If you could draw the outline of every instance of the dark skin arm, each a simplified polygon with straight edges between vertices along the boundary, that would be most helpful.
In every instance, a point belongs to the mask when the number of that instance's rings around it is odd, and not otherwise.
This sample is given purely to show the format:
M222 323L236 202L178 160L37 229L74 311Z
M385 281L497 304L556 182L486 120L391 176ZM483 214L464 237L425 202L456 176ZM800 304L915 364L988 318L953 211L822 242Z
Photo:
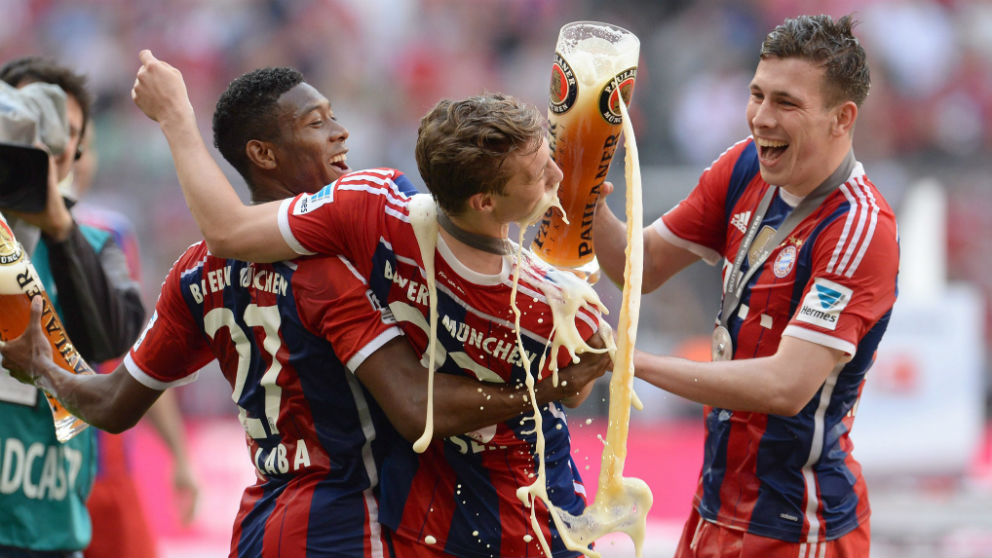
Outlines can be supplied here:
M30 324L23 335L7 342L0 342L3 365L20 381L34 384L54 395L73 414L92 425L112 433L122 432L134 426L163 392L142 385L129 374L122 364L109 375L74 375L57 366L52 360L51 348L41 328L41 299L37 297L32 303ZM366 359L355 373L381 404L390 420L407 440L416 440L423 431L426 418L427 374L413 350L402 336L389 342ZM526 389L499 384L479 382L468 378L438 373L435 378L435 434L441 437L464 433L506 420L530 410L530 404L524 397ZM588 393L593 381L604 373L610 362L608 355L586 354L581 362L561 370L557 387L548 378L536 384L535 388L539 404ZM595 347L602 344L597 335L589 343Z
M23 382L33 384L51 393L73 414L91 425L112 433L120 433L135 425L162 392L146 387L133 378L121 364L111 374L75 375L64 370L53 362L51 347L44 335L40 321L42 306L41 296L32 299L30 323L24 334L7 342L0 342L0 353L3 357L3 366L9 369L14 377Z
M427 406L427 372L404 337L397 337L368 357L356 371L356 375L380 404L389 419L403 437L412 442L418 439L425 429ZM465 433L510 419L518 415L532 410L526 387L478 381L470 378L441 373L436 373L434 383L434 434L436 438ZM550 376L535 384L535 394L539 404L572 398L576 405L587 396L595 379L603 375L611 363L608 354L584 353L580 362L559 371L559 383L555 387ZM588 343L596 349L604 345L597 334Z

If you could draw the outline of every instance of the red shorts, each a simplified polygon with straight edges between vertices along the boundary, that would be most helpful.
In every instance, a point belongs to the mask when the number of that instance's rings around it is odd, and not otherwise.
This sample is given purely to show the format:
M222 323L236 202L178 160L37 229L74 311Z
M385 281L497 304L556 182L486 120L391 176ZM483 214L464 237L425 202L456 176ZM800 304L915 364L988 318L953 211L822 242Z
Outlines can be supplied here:
M865 558L869 556L870 540L870 526L867 520L850 532L836 539L811 543L793 543L747 533L746 531L728 528L703 519L699 515L694 507L686 523L675 554L675 558L743 558L756 557L779 558Z

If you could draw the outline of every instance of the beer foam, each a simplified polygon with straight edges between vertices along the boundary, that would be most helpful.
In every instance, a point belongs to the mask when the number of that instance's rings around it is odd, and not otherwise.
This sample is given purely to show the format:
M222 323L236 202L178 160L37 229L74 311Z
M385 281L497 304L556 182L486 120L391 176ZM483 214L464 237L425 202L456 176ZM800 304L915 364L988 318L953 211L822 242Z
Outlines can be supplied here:
M519 500L530 509L530 523L546 556L551 556L550 547L537 520L535 501L539 498L545 503L558 529L562 532L562 520L558 514L569 515L552 504L547 493L545 439L543 431L543 420L534 390L535 376L543 370L547 358L551 359L549 367L553 375L553 385L558 385L558 371L557 356L560 348L565 348L575 363L579 361L578 353L586 352L601 353L615 348L611 340L607 340L607 349L594 349L585 342L575 325L576 314L583 305L591 304L605 313L607 309L590 285L573 274L552 268L548 270L549 281L542 281L539 285L552 311L553 324L550 339L551 349L543 351L535 373L523 347L520 323L521 313L516 303L519 279L524 259L523 241L527 223L521 222L511 296L511 307L515 316L515 332L523 366L527 373L525 383L532 404L536 452L539 460L536 478L532 484L519 487L516 494ZM532 255L528 250L528 258Z
M547 212L553 208L558 210L562 215L566 223L568 222L567 217L559 199L558 194L560 183L556 183L552 189L544 192L542 196L529 215L520 220L518 224L521 232L518 244L523 245L524 236L523 233L527 227L540 221ZM518 264L520 260L518 251Z
M417 194L412 197L408 206L410 220L421 254L424 265L428 289L429 301L429 339L427 348L428 362L428 393L425 429L420 438L414 442L413 449L418 453L424 453L433 438L433 411L434 377L436 369L437 323L438 314L436 282L434 261L439 227L437 220L437 207L431 194Z
M639 52L639 42L637 38L629 35L622 35L617 43L612 43L606 39L596 36L581 39L564 48L561 53L571 67L577 79L582 85L596 89L590 93L598 94L598 88L623 70L637 65Z

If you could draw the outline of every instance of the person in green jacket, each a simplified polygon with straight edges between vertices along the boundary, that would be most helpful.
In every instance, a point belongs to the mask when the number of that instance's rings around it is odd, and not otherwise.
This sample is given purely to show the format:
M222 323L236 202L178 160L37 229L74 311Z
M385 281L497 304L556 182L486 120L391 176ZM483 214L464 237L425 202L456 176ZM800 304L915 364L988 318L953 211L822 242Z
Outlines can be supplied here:
M17 89L36 82L55 84L65 92L65 116L68 123L68 140L61 154L52 157L47 206L38 213L15 212L0 208L17 237L26 250L74 345L88 362L100 362L123 355L141 331L145 316L139 285L130 278L124 254L108 232L76 223L70 210L72 202L61 195L72 180L71 171L80 154L80 142L90 115L90 97L84 77L49 59L30 57L10 61L0 68L0 79ZM92 534L85 503L93 480L95 450L92 429L87 429L63 445L56 440L52 417L44 397L34 388L17 382L3 369L0 376L0 557L80 556Z

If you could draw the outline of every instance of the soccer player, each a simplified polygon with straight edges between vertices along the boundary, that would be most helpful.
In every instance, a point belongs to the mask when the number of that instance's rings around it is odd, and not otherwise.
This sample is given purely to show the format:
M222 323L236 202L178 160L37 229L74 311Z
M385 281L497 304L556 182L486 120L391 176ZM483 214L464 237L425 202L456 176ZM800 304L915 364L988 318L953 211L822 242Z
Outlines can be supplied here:
M704 462L692 513L684 528L676 556L869 556L869 509L865 482L848 436L861 390L895 302L899 251L895 215L852 152L854 124L870 84L865 52L853 34L851 17L802 16L786 21L767 34L751 84L746 116L752 135L718 156L686 199L645 229L644 290L651 290L694 261L724 262L723 305L713 337L713 362L702 363L643 354L636 359L636 375L671 392L707 405ZM601 203L593 225L602 269L615 281L622 277L625 226Z
M395 169L375 169L347 174L314 195L299 195L280 204L243 206L203 145L180 72L144 50L132 95L139 107L160 126L170 145L184 194L212 252L265 261L309 253L344 254L379 300L386 302L420 355L427 351L430 281L437 280L438 338L437 361L443 373L519 386L530 371L544 378L552 361L567 363L569 355L563 351L542 360L554 326L576 329L580 339L588 339L600 326L596 311L579 310L573 323L554 323L550 306L564 295L567 278L526 256L518 266L511 255L517 247L507 238L510 222L530 223L554 201L561 172L549 154L544 119L535 108L498 94L439 103L421 122L417 146L418 166L432 196L407 197L401 189L406 178ZM530 529L530 510L516 496L517 488L544 481L551 504L576 516L585 508L584 489L569 452L568 432L562 405L557 401L540 407L541 431L527 414L478 430L471 436L434 440L422 455L407 449L391 454L383 466L383 521L392 531L396 555L522 556L539 554L540 540L547 540L553 556L577 555L564 547L544 505L538 501L536 515L540 533ZM518 343L511 304L514 276L519 277L521 337ZM544 434L547 480L540 477L536 435ZM588 394L587 388L567 402L575 406Z
M3 345L4 362L25 372L19 375L56 393L69 409L92 424L114 432L130 427L165 389L194 380L200 367L216 357L232 391L259 481L245 490L232 537L231 556L382 556L390 554L379 525L376 493L383 456L400 444L386 418L408 439L414 439L425 429L427 374L390 315L349 262L337 257L306 257L270 264L257 264L215 257L201 241L182 254L166 277L153 317L123 363L111 375L82 377L62 373L47 357L37 323L23 337ZM332 181L345 170L347 129L337 123L328 101L292 69L279 68L254 71L235 80L218 102L214 120L216 145L247 181L255 202L280 198L306 190L315 180ZM435 380L437 415L435 430L440 437L461 433L514 417L529 407L521 387L443 375ZM565 370L569 385L542 381L538 387L539 402L566 397L602 373L606 363L591 359ZM409 183L397 178L399 188L412 189Z

